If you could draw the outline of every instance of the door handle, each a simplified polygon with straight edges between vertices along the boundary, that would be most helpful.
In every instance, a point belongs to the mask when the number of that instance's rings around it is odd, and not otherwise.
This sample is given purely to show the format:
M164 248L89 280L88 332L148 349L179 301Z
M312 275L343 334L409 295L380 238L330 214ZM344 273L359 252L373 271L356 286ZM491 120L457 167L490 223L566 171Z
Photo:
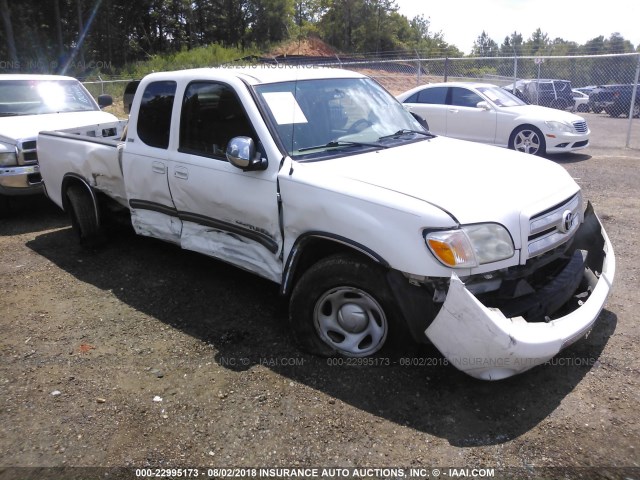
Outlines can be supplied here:
M155 173L161 174L165 174L166 172L166 165L161 162L154 161L153 163L152 161L152 171Z
M453 113L457 113L460 111L457 109L449 109L449 112Z
M179 166L175 168L174 172L174 176L177 178L185 180L188 179L188 169L184 167Z

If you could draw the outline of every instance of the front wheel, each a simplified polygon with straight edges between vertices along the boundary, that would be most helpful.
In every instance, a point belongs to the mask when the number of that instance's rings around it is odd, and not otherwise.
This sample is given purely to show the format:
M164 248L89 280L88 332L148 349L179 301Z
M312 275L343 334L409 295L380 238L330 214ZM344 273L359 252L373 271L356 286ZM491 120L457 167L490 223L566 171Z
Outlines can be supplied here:
M546 146L544 138L541 131L535 127L531 126L520 126L513 131L509 143L509 148L522 152L535 155L544 155L546 151Z
M398 319L395 305L386 283L384 270L372 264L348 255L337 255L321 260L303 274L293 291L290 302L290 325L297 342L308 352L323 356L341 355L348 357L363 357L373 355L385 345L390 327L389 318Z

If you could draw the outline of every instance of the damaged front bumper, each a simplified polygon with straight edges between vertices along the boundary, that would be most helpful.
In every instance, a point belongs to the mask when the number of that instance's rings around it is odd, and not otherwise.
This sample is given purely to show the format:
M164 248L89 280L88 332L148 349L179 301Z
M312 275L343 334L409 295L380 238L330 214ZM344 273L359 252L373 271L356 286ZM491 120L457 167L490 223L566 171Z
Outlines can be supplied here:
M452 275L446 299L437 315L425 332L427 337L456 368L476 378L487 380L499 380L518 374L549 360L562 350L590 332L610 293L615 272L615 259L612 245L598 218L590 206L585 213L585 221L576 235L576 248L585 251L590 259L584 269L583 285L587 285L590 292L586 301L577 301L575 310L547 322L528 322L521 316L507 318L500 309L486 307L470 292L456 275Z

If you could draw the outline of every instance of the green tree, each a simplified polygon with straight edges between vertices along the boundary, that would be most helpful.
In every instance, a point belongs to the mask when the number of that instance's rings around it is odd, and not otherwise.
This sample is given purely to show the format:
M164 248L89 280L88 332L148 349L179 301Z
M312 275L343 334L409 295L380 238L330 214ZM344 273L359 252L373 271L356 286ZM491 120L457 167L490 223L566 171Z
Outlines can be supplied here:
M634 50L633 46L630 41L624 39L624 37L620 33L616 32L612 33L609 39L604 41L604 47L606 52L613 54L628 53L632 53Z
M537 28L533 33L531 37L524 43L523 48L523 52L527 55L531 56L542 55L546 54L549 43L548 35L539 28Z
M10 60L14 65L18 65L19 61L16 47L15 42L13 30L13 24L11 18L11 13L8 5L6 0L0 0L0 13L2 17L3 24L6 42L6 46L8 51Z
M289 37L294 17L294 5L293 0L249 0L247 4L247 16L249 28L248 37L250 41L256 45L263 47L275 42L279 42Z
M483 30L481 34L477 38L474 42L471 54L472 56L487 57L496 57L499 53L499 49L497 44L494 40L490 38L488 34Z
M518 56L522 56L523 48L523 38L521 34L515 31L509 36L505 37L504 41L500 47L500 54L503 56L510 56L514 55Z

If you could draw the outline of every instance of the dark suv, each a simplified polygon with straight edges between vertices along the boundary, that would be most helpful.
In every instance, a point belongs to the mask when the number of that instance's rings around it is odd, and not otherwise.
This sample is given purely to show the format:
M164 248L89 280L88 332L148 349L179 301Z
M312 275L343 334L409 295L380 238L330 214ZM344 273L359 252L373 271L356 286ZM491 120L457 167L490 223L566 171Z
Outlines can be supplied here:
M535 104L563 110L574 106L575 101L573 97L571 82L567 80L551 79L542 79L538 80L520 80L516 82L515 89L513 93L513 86L503 87L520 98L530 104Z
M633 94L634 86L633 84L619 86L621 87L613 91L613 103L609 106L605 108L606 113L612 116L619 116L621 115L628 116L631 108L631 102ZM636 89L636 96L633 107L632 113L633 117L640 117L640 98Z
M613 85L601 86L590 94L589 99L589 104L593 106L592 110L597 113L604 111L611 116L616 117L622 115L628 115L630 110L634 86L633 84L621 84ZM640 117L640 94L636 93L636 96L632 112L634 117Z

